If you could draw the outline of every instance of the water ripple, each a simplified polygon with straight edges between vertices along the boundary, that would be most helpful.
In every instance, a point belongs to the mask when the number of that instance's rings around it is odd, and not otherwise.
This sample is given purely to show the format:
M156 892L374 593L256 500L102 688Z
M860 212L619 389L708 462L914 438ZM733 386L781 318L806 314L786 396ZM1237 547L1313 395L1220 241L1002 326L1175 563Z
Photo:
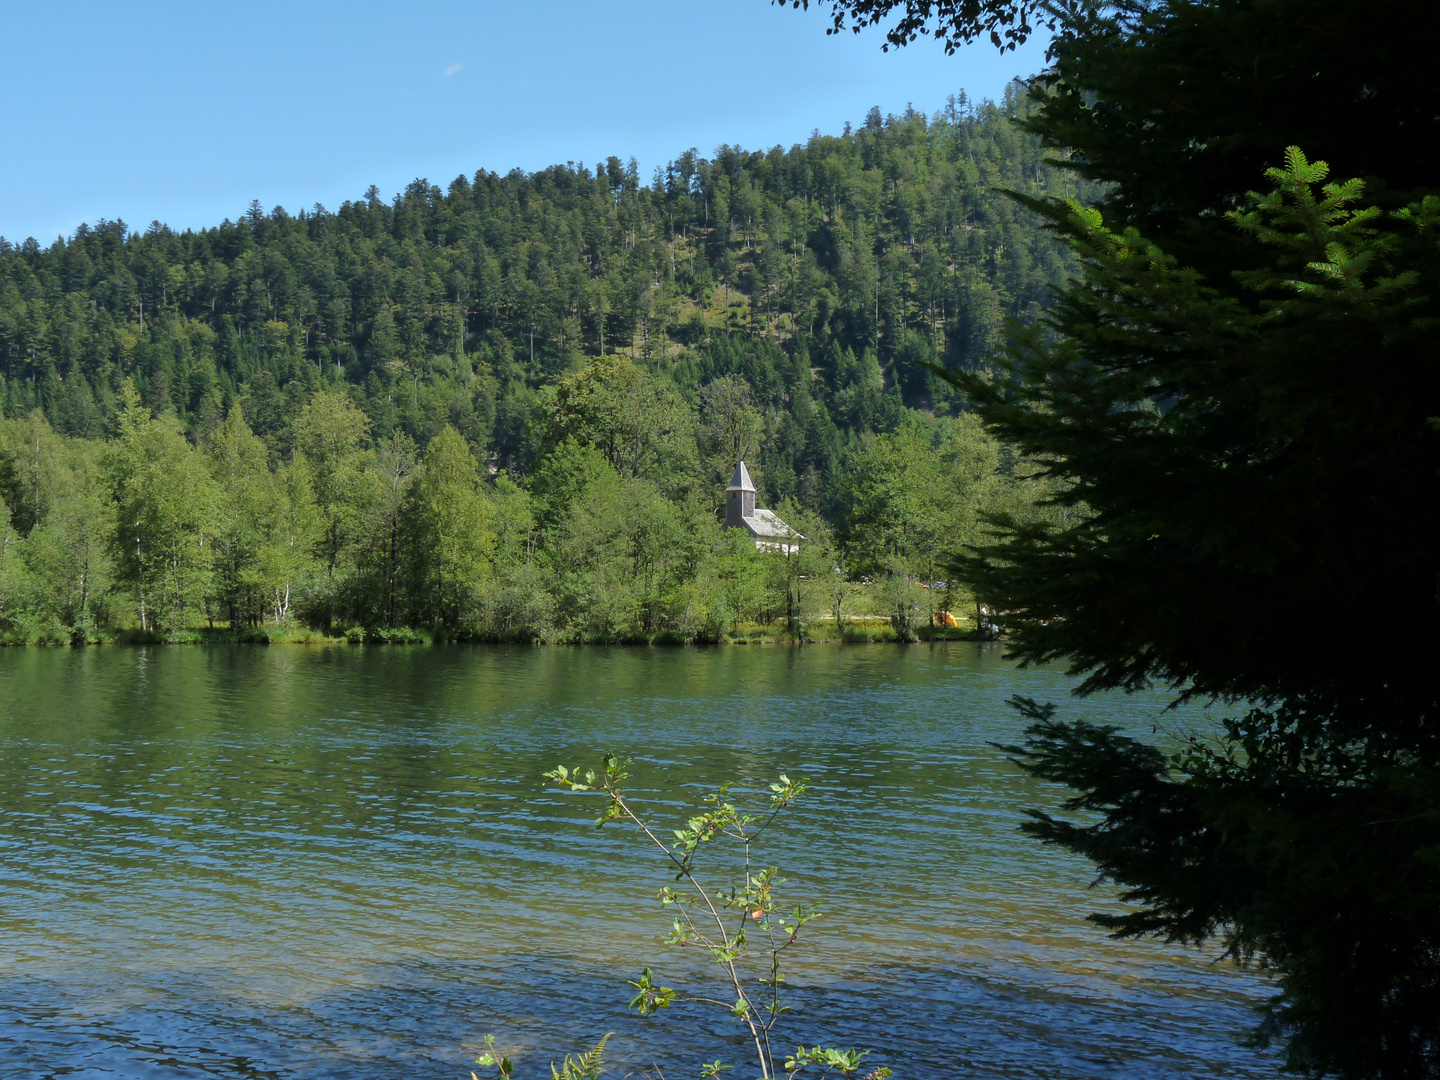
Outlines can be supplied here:
M1275 1061L1236 1045L1266 987L1253 976L1151 943L1111 943L1082 917L1117 905L1111 894L1088 890L1088 866L1017 836L1025 807L1054 804L1057 794L1018 774L989 744L1016 738L1020 723L1003 702L1014 692L1061 699L1068 686L1055 671L1013 669L992 647L664 650L660 649L196 649L0 650L0 1045L7 1080L49 1077L464 1078L480 1034L497 1031L538 1065L615 1029L613 1061L630 1068L658 1061L675 1077L718 1055L744 1060L735 1027L686 1006L656 1024L625 1015L627 973L648 962L676 984L705 978L656 942L664 921L650 898L666 876L631 834L593 830L594 800L543 790L539 773L558 762L591 764L604 747L633 752L636 798L659 817L680 819L710 785L737 777L754 787L783 769L812 777L812 792L776 838L793 897L825 897L827 912L795 973L790 1039L868 1045L904 1076L1119 1078L1273 1075ZM1106 699L1065 707L1145 731L1162 718L1160 699ZM1211 722L1191 714L1162 717L1170 726Z

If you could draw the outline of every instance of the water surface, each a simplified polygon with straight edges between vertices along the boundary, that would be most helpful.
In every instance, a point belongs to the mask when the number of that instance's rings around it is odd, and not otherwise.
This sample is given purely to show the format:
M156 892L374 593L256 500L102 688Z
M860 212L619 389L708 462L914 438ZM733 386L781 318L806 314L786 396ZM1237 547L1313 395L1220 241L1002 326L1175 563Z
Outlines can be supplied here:
M660 820L675 823L709 786L733 778L756 786L783 770L812 778L812 791L772 840L793 898L822 899L827 913L790 970L795 1004L781 1041L869 1046L902 1077L1148 1078L1274 1075L1274 1061L1237 1045L1266 986L1203 955L1107 939L1082 916L1114 905L1084 863L1018 836L1025 806L1055 804L1056 793L1019 775L989 743L1016 739L1022 724L1003 701L1014 693L1061 699L1069 685L1059 672L1014 669L993 646L678 649L194 647L0 651L0 1052L5 1080L51 1077L463 1079L487 1030L519 1052L522 1076L548 1075L544 1063L613 1029L615 1076L654 1062L673 1080L718 1057L746 1064L736 1028L691 1005L646 1022L624 1012L635 970L649 963L668 985L700 988L705 975L658 941L669 922L652 900L667 876L633 833L593 829L594 802L542 789L540 773L559 762L589 764L607 747L632 753L635 792ZM1148 731L1163 702L1119 698L1065 707Z

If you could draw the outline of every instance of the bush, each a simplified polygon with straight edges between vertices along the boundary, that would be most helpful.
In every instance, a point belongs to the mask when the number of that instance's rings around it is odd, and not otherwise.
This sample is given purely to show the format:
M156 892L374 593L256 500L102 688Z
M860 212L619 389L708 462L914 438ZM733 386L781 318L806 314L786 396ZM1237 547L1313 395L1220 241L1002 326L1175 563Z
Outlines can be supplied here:
M789 1007L782 1003L783 970L805 927L822 916L818 905L799 903L787 908L779 900L784 879L777 868L752 861L757 840L806 790L806 783L783 775L769 786L767 802L751 814L734 803L729 783L703 799L703 807L678 830L658 829L639 815L623 789L629 763L609 754L604 757L601 774L559 767L544 776L565 790L603 795L606 804L596 824L619 823L633 826L664 855L679 887L665 885L657 897L674 928L666 944L699 949L710 956L720 976L729 1017L747 1029L761 1076L791 1078L814 1065L818 1075L857 1073L869 1051L798 1047L788 1056L772 1051L772 1032ZM652 969L646 966L630 984L637 992L629 1006L643 1017L667 1009L682 993L656 983ZM703 881L698 866L702 855L715 854L727 839L734 846L729 866ZM493 1036L486 1036L487 1053L477 1063L495 1069L507 1080L514 1066L509 1059L495 1056ZM700 1065L701 1080L713 1080L730 1067L717 1061ZM872 1070L866 1080L884 1080L891 1072L884 1066ZM715 1004L714 991L693 996L692 1000ZM598 1046L594 1074L576 1072L574 1076L598 1075Z

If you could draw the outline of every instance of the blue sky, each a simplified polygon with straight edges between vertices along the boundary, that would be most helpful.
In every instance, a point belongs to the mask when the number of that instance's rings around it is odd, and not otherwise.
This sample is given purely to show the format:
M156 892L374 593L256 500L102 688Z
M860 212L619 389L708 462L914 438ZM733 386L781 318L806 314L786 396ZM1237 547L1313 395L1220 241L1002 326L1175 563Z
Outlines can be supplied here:
M318 202L333 208L375 183L387 198L417 176L444 185L461 172L539 168L557 162L636 156L644 176L692 145L706 155L721 142L760 148L803 141L813 129L835 133L875 105L885 112L940 109L950 92L997 98L1010 78L1039 70L1044 49L1036 44L1004 56L980 43L949 57L929 41L886 54L880 32L826 37L824 13L775 8L766 0L531 0L412 3L84 3L11 1L0 18L6 58L0 70L0 234L16 243L33 234L45 244L84 221L120 217L135 228L157 219L182 230L237 217L253 199L294 212Z

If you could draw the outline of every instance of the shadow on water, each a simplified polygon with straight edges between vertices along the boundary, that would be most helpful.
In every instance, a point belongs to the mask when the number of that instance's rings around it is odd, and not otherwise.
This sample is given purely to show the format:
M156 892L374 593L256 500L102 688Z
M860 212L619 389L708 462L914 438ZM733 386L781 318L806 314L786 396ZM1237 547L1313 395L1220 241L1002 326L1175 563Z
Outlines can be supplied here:
M721 1057L744 1066L748 1049L733 1027L717 1021L713 1009L680 1004L661 1020L641 1020L625 1012L626 989L611 969L578 967L548 956L508 956L497 972L495 962L389 964L370 971L366 985L335 987L314 999L277 1006L213 995L213 987L191 973L154 973L144 995L124 986L73 988L45 982L9 981L0 997L0 1022L6 1030L6 1076L58 1076L322 1078L464 1076L479 1047L479 1032L500 1031L522 1064L521 1075L538 1075L567 1051L582 1049L606 1031L617 1032L606 1057L618 1075L661 1061L669 1075L691 1075L696 1062ZM1196 1002L1198 1014L1178 1013L1165 992L1143 987L1116 994L1060 978L1045 986L994 965L944 970L889 967L859 973L838 986L797 986L787 1030L792 1040L874 1047L873 1064L889 1063L909 1077L1153 1077L1269 1075L1273 1070L1234 1046L1234 1025L1246 1021L1239 1003Z
M0 1050L5 1080L51 1077L466 1078L481 1034L491 1030L523 1054L522 1076L612 1030L616 1076L658 1060L670 1078L692 1075L699 1060L747 1060L735 1028L690 1005L646 1022L624 1012L633 972L648 962L668 984L687 988L699 978L655 940L666 921L650 899L665 876L630 835L592 829L593 803L543 790L538 775L557 761L588 762L607 746L634 752L636 795L660 817L679 818L707 786L732 777L759 783L784 768L815 780L775 845L794 898L824 897L827 914L796 966L784 1041L870 1046L903 1077L1134 1077L1273 1076L1275 1060L1237 1046L1266 987L1250 975L1151 943L1110 943L1082 915L1115 905L1082 864L1016 836L1024 807L1055 801L988 746L1019 733L1008 695L1063 696L1067 683L1057 672L1014 670L992 647L677 650L236 648L0 650ZM1073 708L1150 731L1160 699L1090 701Z

